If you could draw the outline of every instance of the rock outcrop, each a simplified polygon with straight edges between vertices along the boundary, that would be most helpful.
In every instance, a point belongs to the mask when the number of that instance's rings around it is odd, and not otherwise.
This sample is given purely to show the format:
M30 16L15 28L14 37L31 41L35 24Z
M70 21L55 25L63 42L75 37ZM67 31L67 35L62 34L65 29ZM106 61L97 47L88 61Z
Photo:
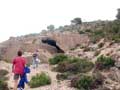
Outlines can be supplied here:
M1 54L4 60L10 61L15 55L16 57L16 54L18 50L22 50L22 51L26 52L30 53L29 52L33 53L36 49L37 50L42 50L42 52L40 51L39 54L39 55L43 55L40 57L45 57L40 59L44 59L48 60L48 58L51 58L47 56L52 56L54 54L59 53L58 50L58 48L62 50L64 51L62 52L65 52L79 45L87 45L89 43L89 39L87 35L81 35L77 33L67 32L55 32L51 33L51 32L44 35L37 34L35 35L29 35L18 37L12 37L8 40L2 43L0 49ZM42 42L43 39L48 39L48 38L55 41L56 43L57 48L54 46ZM45 52L46 52L50 54L51 55L49 55L45 53L42 53Z

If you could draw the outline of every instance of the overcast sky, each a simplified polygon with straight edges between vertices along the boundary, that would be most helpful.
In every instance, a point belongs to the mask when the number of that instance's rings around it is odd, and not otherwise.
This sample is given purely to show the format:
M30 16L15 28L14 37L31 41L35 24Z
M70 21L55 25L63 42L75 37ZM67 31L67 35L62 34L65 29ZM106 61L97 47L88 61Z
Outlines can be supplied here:
M53 24L56 27L70 24L70 20L71 20L76 17L81 17L83 21L91 21L100 19L103 20L114 20L117 13L117 8L120 8L120 0L0 0L0 42L5 40L7 39L11 36L17 36L32 33L39 33L42 29L46 29L47 25Z

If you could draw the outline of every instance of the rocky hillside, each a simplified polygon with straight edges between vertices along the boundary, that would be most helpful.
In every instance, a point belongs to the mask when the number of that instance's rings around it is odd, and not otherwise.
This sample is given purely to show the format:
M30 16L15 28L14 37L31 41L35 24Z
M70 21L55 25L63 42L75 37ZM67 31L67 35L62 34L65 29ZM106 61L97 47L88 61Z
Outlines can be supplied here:
M22 50L26 53L24 54L29 54L24 56L27 56L29 58L35 50L39 50L40 57L43 61L47 61L49 57L54 54L59 53L59 50L57 49L63 50L61 51L65 52L70 49L76 46L81 44L83 45L87 45L89 41L89 39L87 35L79 35L78 33L64 32L60 33L62 32L56 33L58 32L53 32L55 33L51 33L43 34L44 35L38 34L32 35L32 34L24 36L18 37L12 37L8 40L2 43L1 43L0 47L1 59L3 60L10 61L15 55L16 57L16 53L18 50ZM51 43L45 43L41 41L44 40L49 40L47 41ZM53 44L53 45L51 44L52 42Z
M42 61L43 63L38 67L45 68L46 62L47 64L47 69L42 69L38 68L37 73L41 73L43 71L47 70L47 72L50 76L52 79L52 83L47 87L43 87L43 90L56 90L60 87L60 90L75 90L75 88L77 88L81 90L120 90L120 20L116 20L112 21L103 21L85 22L77 24L73 24L65 26L61 28L59 28L53 31L48 31L44 33L43 32L38 34L32 34L24 36L16 37L12 37L8 40L0 44L0 59L5 61L10 62L15 55L16 57L16 53L19 49L20 50L24 51L24 55L27 59L28 57L28 62L31 62L31 57L35 50L39 50L39 57ZM29 88L28 86L28 90L41 90L42 88L38 86L34 89ZM32 76L34 76L32 72L30 78L31 80ZM68 82L69 85L66 85L65 82ZM59 83L62 82L61 84Z

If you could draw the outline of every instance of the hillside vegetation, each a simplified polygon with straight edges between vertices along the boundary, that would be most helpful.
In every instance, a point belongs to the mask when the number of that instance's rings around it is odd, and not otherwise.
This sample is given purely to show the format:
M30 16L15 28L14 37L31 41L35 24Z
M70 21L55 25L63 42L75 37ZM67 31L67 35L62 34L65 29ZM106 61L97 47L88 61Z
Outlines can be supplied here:
M100 20L89 22L83 22L81 18L75 18L72 20L70 25L60 26L59 28L55 28L55 27L56 26L52 25L47 26L47 30L44 30L40 33L36 34L31 34L23 36L15 37L10 37L10 39L0 44L0 60L6 61L6 67L9 61L10 64L12 62L11 61L16 54L18 50L22 50L24 52L23 56L27 58L27 63L30 67L33 72L30 75L30 82L28 88L28 90L59 90L73 90L77 90L75 89L82 90L120 90L120 9L118 9L117 19L115 20L110 21L108 20L104 21ZM12 83L14 83L10 81L11 79L9 71L11 69L7 67L6 68L9 72L5 71L0 68L0 90L4 89L8 90L8 87L7 82ZM32 56L36 49L37 49L38 53L38 55L41 61L39 66L40 67L35 70L32 69ZM4 66L1 62L0 65L1 67L5 67ZM8 74L9 78L6 78Z

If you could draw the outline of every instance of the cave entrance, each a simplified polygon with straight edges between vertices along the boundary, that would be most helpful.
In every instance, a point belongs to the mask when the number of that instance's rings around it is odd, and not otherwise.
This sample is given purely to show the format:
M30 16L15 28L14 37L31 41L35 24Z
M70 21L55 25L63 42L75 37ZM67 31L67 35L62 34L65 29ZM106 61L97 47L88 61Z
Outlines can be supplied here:
M57 49L57 53L64 53L64 50L63 50L57 45L55 40L48 38L46 39L42 39L42 43L44 43L54 47Z

